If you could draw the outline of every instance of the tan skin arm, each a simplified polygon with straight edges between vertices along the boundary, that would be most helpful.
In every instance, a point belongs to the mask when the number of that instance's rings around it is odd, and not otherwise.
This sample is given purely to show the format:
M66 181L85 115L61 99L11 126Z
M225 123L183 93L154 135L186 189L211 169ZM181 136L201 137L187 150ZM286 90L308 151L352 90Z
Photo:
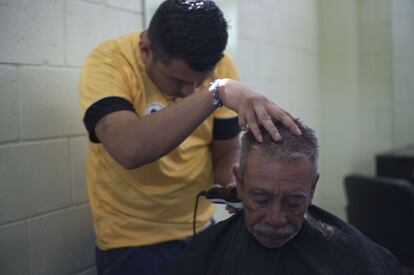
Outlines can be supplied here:
M120 111L109 114L101 119L97 124L95 128L95 132L98 138L113 158L126 168L131 169L136 168L148 163L156 160L167 154L176 147L198 127L215 109L211 102L211 94L207 92L191 95L172 105L150 115L140 118L133 112L129 111Z
M211 102L212 92L205 90L187 96L178 102L148 116L140 118L134 113L129 111L120 111L109 114L100 120L95 127L95 132L98 138L113 158L126 168L131 169L136 168L158 159L167 154L177 146L197 128L215 109ZM285 111L262 95L254 92L235 80L226 79L220 89L220 95L225 106L239 114L239 123L242 128L248 124L257 139L261 142L261 136L258 125L263 125L276 141L280 137L270 118L273 117L281 121L293 131L300 133L291 116Z

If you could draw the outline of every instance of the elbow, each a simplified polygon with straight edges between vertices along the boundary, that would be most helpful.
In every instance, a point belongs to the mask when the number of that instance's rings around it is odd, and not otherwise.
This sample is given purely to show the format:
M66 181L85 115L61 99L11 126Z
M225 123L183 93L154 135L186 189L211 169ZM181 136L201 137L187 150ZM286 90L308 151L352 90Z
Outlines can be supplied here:
M148 163L141 159L136 157L131 157L126 156L118 161L125 169L130 170L136 169Z
M159 154L159 152L155 152L147 150L147 148L139 147L131 148L129 146L127 150L126 147L111 154L111 155L122 167L128 170L136 169L153 161L154 161L163 156L163 154Z
M132 170L140 167L142 165L137 164L134 162L126 160L122 160L117 162L124 168L128 170Z
M128 170L136 169L146 164L156 160L157 158L158 157L151 156L147 156L144 152L141 154L134 154L132 150L130 152L126 152L117 158L116 159L119 164L124 168Z
M121 154L113 157L122 167L128 170L136 169L145 164L143 161L136 156L131 154L130 152L122 154Z

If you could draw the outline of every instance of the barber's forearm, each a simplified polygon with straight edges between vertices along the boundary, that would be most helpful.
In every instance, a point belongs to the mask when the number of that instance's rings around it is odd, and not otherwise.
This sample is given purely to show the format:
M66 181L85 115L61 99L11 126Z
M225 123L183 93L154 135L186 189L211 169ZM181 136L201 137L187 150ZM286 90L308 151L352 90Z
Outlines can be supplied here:
M108 115L108 124L102 126L99 121L95 132L113 158L127 168L136 168L163 157L175 148L197 128L216 108L212 103L213 93L207 89L186 97L180 101L151 115L140 118L122 120L116 119L117 114ZM262 138L259 128L260 124L270 133L275 140L281 139L270 117L277 119L299 135L300 131L290 114L260 94L253 91L239 82L231 79L224 79L223 84L219 89L222 102L225 106L239 113L239 126L243 128L247 125L260 142ZM218 177L225 179L226 175Z
M126 168L131 169L136 168L163 157L175 148L186 138L214 111L216 107L212 105L211 97L211 92L203 91L187 97L172 105L148 116L132 119L126 123L123 119L121 124L114 118L109 115L105 127L101 127L101 122L99 122L96 128L96 134L113 158ZM103 129L106 133L102 133Z

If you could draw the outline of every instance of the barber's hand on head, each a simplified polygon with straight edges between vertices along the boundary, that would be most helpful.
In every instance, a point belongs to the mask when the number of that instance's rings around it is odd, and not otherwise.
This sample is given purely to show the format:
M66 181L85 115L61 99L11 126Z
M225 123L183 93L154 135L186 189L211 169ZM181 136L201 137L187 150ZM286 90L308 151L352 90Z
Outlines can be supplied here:
M276 141L280 140L281 136L271 120L272 117L281 122L293 132L299 136L301 132L295 123L293 117L286 111L271 101L263 95L253 91L239 82L231 79L222 79L220 85L225 87L220 89L220 94L223 105L233 110L238 113L239 121L239 126L243 129L249 128L258 141L262 142L263 139L258 125L262 125Z

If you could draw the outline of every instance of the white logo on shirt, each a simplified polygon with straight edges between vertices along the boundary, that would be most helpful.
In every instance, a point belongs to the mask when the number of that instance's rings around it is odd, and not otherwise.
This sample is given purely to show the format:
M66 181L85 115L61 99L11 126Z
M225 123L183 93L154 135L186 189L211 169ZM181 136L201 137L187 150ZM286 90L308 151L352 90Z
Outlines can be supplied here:
M151 102L147 107L145 110L144 115L149 115L164 108L166 106L162 103L158 102Z

